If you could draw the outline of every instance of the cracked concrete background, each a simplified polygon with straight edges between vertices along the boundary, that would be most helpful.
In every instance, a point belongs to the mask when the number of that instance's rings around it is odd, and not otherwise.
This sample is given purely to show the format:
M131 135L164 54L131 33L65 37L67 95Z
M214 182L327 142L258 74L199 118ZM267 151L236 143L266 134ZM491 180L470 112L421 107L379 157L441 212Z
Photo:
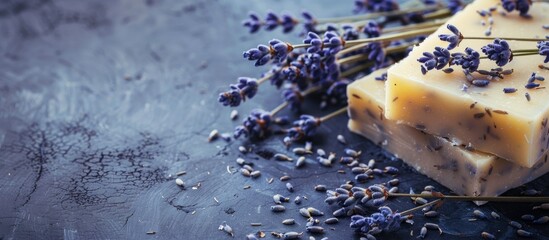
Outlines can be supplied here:
M130 0L103 1L37 0L5 0L0 4L0 239L229 239L229 235L216 230L224 221L233 228L237 239L258 231L305 231L305 220L296 212L300 207L314 206L329 214L336 209L323 203L326 194L313 191L315 184L325 184L332 189L353 178L351 173L338 173L339 167L327 168L310 161L303 170L295 170L292 163L274 161L271 154L286 151L277 135L257 144L241 140L226 143L222 140L207 144L206 139L212 128L228 133L253 108L271 109L280 102L279 92L263 87L256 98L239 108L241 116L237 122L229 119L230 110L217 103L217 94L240 76L258 76L266 69L256 68L241 58L242 51L275 37L294 42L300 41L296 34L282 35L279 30L249 35L240 23L252 9L263 15L269 9L297 14L306 8L320 17L342 16L351 13L352 1L340 4L327 0L318 1ZM339 117L321 126L319 138L313 144L329 151L341 152L343 146L335 141L335 134L344 134L352 147L364 150L362 161L378 158L380 166L391 165L401 168L401 190L432 184L443 191L443 187L408 168L379 149L374 143L346 131L346 116ZM465 202L443 204L444 216L436 220L445 230L444 239L478 238L481 231L497 232L502 237L514 237L514 230L504 221L467 221L476 205ZM512 209L506 204L489 204L480 208L486 212L496 211L506 219L518 219L533 204L515 204ZM288 202L286 213L271 214L272 197L276 192L293 198L298 195L308 197L300 206ZM263 173L259 179L244 178L239 173L231 174L226 170L237 170L235 158L241 155ZM331 239L348 239L354 237L347 218L325 233ZM418 218L414 226L407 226L398 233L381 236L388 239L409 237L411 229L417 233L424 219ZM527 186L546 193L549 176L545 175ZM414 206L408 199L395 199L390 206L401 211ZM296 192L290 194L278 177L289 174ZM541 238L549 235L548 228L541 226L527 226ZM178 171L184 171L185 191L176 186L174 180ZM236 149L241 145L252 147L252 152L244 156ZM296 218L297 225L285 226L280 223L285 218ZM307 113L322 115L328 112L315 110ZM517 195L525 187L508 192ZM438 235L429 233L428 239L438 239ZM260 227L249 226L253 222L263 223ZM147 235L146 231L156 231L155 235ZM390 178L375 179L381 183Z

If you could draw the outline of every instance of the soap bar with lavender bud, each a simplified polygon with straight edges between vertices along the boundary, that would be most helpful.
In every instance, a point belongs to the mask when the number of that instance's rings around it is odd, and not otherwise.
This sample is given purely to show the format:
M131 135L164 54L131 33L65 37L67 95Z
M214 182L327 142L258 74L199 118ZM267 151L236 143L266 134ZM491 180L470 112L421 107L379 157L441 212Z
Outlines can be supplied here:
M369 75L350 84L348 88L350 120L348 126L350 130L365 137L378 144L383 148L390 152L421 173L426 175L458 194L473 196L496 196L510 189L531 181L549 171L549 165L546 154L542 156L542 160L537 163L531 168L523 167L492 155L472 150L462 146L457 146L453 143L443 138L431 135L412 127L384 118L385 104L385 82L381 76L387 70L381 69Z
M428 133L450 139L455 143L495 155L521 166L531 168L539 165L540 161L545 161L545 155L549 146L549 90L543 80L549 78L549 71L545 62L549 61L549 43L545 38L549 33L543 26L549 22L549 3L535 2L528 8L509 12L505 9L510 7L496 0L479 0L472 3L452 18L412 51L409 56L389 69L387 79L384 117L416 128ZM490 194L498 192L494 190Z

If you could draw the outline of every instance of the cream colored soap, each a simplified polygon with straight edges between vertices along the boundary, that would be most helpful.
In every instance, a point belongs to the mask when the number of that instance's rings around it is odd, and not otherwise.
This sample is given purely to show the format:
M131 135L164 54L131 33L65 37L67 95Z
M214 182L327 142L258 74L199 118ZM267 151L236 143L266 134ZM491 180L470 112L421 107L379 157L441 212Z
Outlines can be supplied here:
M467 150L463 147L454 145L450 142L442 138L434 136L405 125L399 124L395 121L384 118L385 100L384 81L374 80L385 70L380 70L349 85L347 91L349 102L349 110L350 120L348 125L350 130L371 140L403 160L407 164L458 194L474 196L496 196L511 188L519 186L536 178L549 171L549 163L547 163L547 155L543 155L542 159L531 168L522 167L489 154Z
M417 128L429 133L451 139L458 143L472 147L481 151L490 153L525 167L533 167L542 157L549 147L549 129L547 125L549 114L549 90L546 82L539 81L541 89L526 89L527 80L533 72L549 81L549 70L540 69L538 65L543 63L544 55L516 56L504 69L514 69L513 73L498 81L492 81L487 87L477 87L469 84L464 75L461 66L453 66L455 72L447 74L439 70L431 70L424 76L420 70L421 63L416 60L425 52L432 52L436 46L447 47L448 43L440 40L437 35L451 33L444 25L411 52L408 57L389 69L388 74L385 117ZM512 37L531 38L543 38L549 34L542 26L549 23L549 4L534 2L530 10L532 19L522 18L515 12L502 16L499 12L501 5L493 15L492 37L508 38ZM456 26L465 37L482 37L489 26L480 24L483 20L487 23L488 19L480 16L477 12L497 5L501 1L493 0L476 0L447 22ZM471 47L484 56L480 48L493 40L463 40L459 46L449 52L464 52L465 47ZM536 49L536 42L508 41L511 49ZM482 58L479 69L489 70L498 66L492 61ZM505 94L503 88L517 88L518 92ZM525 93L530 94L531 100L526 100ZM468 86L467 90L463 90L463 85ZM480 79L480 74L472 74Z

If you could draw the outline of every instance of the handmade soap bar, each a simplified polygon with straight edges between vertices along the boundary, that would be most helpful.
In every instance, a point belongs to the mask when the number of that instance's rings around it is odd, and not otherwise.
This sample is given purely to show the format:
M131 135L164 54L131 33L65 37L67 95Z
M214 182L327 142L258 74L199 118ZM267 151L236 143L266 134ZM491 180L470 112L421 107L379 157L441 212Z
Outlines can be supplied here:
M389 69L388 74L385 117L417 128L429 133L451 139L456 142L486 152L491 153L522 166L531 167L544 155L549 147L549 129L547 125L549 114L549 92L544 81L535 81L540 87L529 89L525 88L532 73L549 80L549 70L538 68L546 57L537 54L529 56L516 56L502 69L514 71L502 79L494 79L485 87L474 86L467 79L460 66L453 65L454 72L449 74L439 70L431 70L424 75L420 69L421 63L416 60L425 52L433 52L436 46L447 47L449 42L443 42L438 38L438 34L452 34L444 24L411 52L409 56ZM501 6L492 13L493 21L490 37L507 38L515 37L528 38L545 38L549 33L542 25L549 23L549 4L545 3L535 2L530 9L531 18L520 17L517 12L508 13L504 16L499 13ZM487 17L481 17L477 11L487 10L491 7L499 5L500 1L494 0L476 0L447 22L457 27L465 37L484 37L490 21ZM464 39L459 46L449 52L464 52L465 47L473 48L483 56L481 47L493 42L492 40L470 40ZM536 49L537 42L514 41L508 40L511 50ZM487 59L481 59L479 69L488 70L498 67L495 62ZM472 74L475 79L487 79L487 77L476 72ZM517 88L515 93L504 93L504 88ZM529 93L529 98L524 97Z
M374 77L381 75L383 69L354 82L348 86L347 92L349 101L349 110L350 120L348 125L350 130L364 136L400 158L406 163L417 170L459 194L475 196L496 196L511 188L519 186L536 178L549 171L549 165L546 155L531 168L522 167L518 165L489 154L468 150L463 147L454 145L445 139L431 135L406 125L398 124L394 121L384 118L384 102L385 96L384 81L374 80Z

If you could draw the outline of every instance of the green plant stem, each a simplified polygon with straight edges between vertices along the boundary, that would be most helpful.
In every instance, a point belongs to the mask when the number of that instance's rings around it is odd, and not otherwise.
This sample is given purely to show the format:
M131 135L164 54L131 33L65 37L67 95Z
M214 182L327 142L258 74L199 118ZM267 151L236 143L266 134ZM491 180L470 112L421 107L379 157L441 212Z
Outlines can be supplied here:
M320 122L324 122L338 115L347 111L347 106L344 107L331 113L320 118L319 117Z
M375 64L371 61L368 62L363 64L360 64L351 68L348 69L340 74L340 77L343 78L348 77L354 74L356 74L374 65Z
M355 55L347 56L343 58L338 59L338 63L341 64L345 64L354 62L367 59L368 55L369 54L357 54ZM385 54L388 54L405 51L408 47L412 46L417 43L415 42L397 46L390 47L384 48Z
M442 19L437 19L432 21L415 24L413 24L402 26L386 28L382 29L383 34L389 33L400 32L408 31L418 29L422 29L428 27L438 27L445 23L448 19L449 18L444 18Z
M426 20L437 19L442 17L451 16L451 12L449 9L445 8L444 9L440 9L434 12L430 13L424 14L424 19Z
M270 113L271 116L274 116L290 104L286 101L284 102L273 109ZM308 89L300 93L302 97L303 96L304 97L308 95L321 89L319 86L317 86Z
M433 198L437 198L446 200L452 200L463 201L461 200L470 201L480 201L503 202L549 202L549 197L539 197L517 196L497 196L493 197L483 196L452 196L444 195L438 196L430 194L417 194L395 193L388 193L388 197L410 197Z
M503 37L499 39L510 41L508 40L523 41L547 41L547 39L541 38L511 38ZM464 40L493 40L499 37L471 37L467 36L462 39Z
M402 10L389 11L387 12L371 13L360 15L348 16L344 17L328 18L317 19L318 24L330 23L334 23L349 22L368 19L373 19L381 17L397 16L410 13L421 12L431 10L437 10L443 8L440 6L424 6L420 7L413 7L408 9Z
M261 78L257 80L258 85L259 85L265 82L271 78L271 77L275 75L272 73L268 74L267 74Z
M518 54L514 54L516 53L514 51L512 57L527 56L537 55L540 54L536 51L537 52L519 52ZM488 56L482 56L480 57L478 58L480 59L488 59Z
M348 41L346 42L344 47L351 47L355 45L366 43L376 42L381 41L398 40L406 38L420 35L429 34L437 30L438 27L429 27L429 28L413 30L411 31L394 34L372 38L359 39L355 40ZM294 49L297 48L303 48L308 47L311 45L309 44L300 44L296 45L292 45Z
M409 209L405 211L399 213L403 216L406 215L407 215L413 212L424 208L428 206L434 205L442 201L442 199L438 199L433 201L432 201L422 205Z

